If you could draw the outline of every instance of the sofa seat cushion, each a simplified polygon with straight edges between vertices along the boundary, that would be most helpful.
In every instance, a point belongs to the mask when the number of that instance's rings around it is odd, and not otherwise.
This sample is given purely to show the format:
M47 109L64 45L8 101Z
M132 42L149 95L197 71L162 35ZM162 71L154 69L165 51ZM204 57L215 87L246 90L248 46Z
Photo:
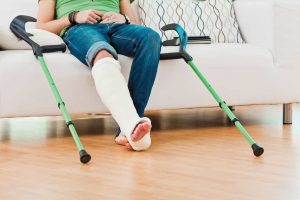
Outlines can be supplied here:
M216 90L229 104L238 105L283 102L284 98L294 98L284 94L284 88L280 82L280 73L274 65L272 55L268 50L246 44L220 44L204 45L192 44L187 48L194 58L194 62ZM0 116L25 116L56 115L60 113L49 86L39 64L30 50L13 50L0 52ZM218 106L197 77L183 60L167 60L160 62L157 76L147 109L161 109L184 108L208 106ZM53 53L44 55L59 90L70 112L74 114L85 113L102 113L108 111L101 101L96 92L90 70L71 55L66 53ZM132 58L119 56L123 72L127 81L132 63Z

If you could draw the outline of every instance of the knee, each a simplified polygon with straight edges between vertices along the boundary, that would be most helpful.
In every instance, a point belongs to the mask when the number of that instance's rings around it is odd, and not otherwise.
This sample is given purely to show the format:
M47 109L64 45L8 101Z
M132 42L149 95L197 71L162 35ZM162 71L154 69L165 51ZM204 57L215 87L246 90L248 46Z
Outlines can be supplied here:
M147 32L147 36L149 39L160 43L161 41L160 35L155 31L149 28Z
M98 52L94 58L93 63L94 66L96 62L104 58L111 57L109 58L113 58L112 54L110 53L106 50L102 50Z
M153 50L159 50L160 52L161 46L162 44L160 35L155 31L149 28L146 28L146 29L143 35L143 40L146 44L147 46Z

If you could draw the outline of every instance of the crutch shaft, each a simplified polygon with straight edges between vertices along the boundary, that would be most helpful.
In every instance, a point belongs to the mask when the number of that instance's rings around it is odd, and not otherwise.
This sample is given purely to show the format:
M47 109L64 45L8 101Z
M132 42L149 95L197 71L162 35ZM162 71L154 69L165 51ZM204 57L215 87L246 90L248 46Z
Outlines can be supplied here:
M49 71L45 61L43 57L42 56L38 56L38 59L41 65L45 75L50 85L52 91L58 104L58 106L62 113L73 138L78 149L80 154L80 159L82 163L88 163L91 158L91 156L85 151L84 147L81 142L75 128L70 116L66 108L65 104L62 99L57 88L51 75Z
M255 142L244 127L242 125L226 104L219 96L206 79L198 69L192 61L190 61L186 62L190 65L193 70L197 75L203 83L207 88L214 98L219 104L219 105L224 111L227 115L234 123L235 125L240 131L246 139L251 146L254 144L255 144Z
M253 145L255 142L248 132L247 131L242 125L239 120L238 120L234 114L230 109L225 102L217 102L221 104L221 106L220 106L222 109L227 115L230 119L240 131L246 139L250 145Z
M59 108L61 111L67 124L68 124L68 127L73 137L77 147L79 150L83 150L84 148L80 141L80 140L76 131L73 124L69 124L72 123L70 116L68 113L64 103L55 84L53 79L49 71L45 61L44 58L39 56L38 59L40 63L48 81L50 85L52 91L58 104Z

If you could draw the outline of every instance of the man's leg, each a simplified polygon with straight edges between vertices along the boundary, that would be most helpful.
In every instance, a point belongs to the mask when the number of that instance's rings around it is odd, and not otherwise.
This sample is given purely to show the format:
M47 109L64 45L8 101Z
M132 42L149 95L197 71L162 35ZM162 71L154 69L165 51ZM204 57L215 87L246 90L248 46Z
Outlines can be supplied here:
M112 26L112 28L109 34L111 37L111 41L112 45L116 50L120 54L127 56L134 57L129 78L128 87L135 107L140 117L144 117L144 112L148 102L155 79L157 72L158 65L160 56L161 44L160 36L156 32L149 28L137 25L116 25L118 24ZM120 132L120 129L117 129L117 137Z
M131 147L135 150L143 150L149 148L151 140L149 131L151 127L151 121L147 118L140 118L136 111L128 89L126 81L120 71L121 67L117 59L117 53L113 47L108 42L105 31L105 26L101 25L98 33L98 27L92 26L80 26L79 28L70 30L66 34L65 40L74 55L83 62L92 68L92 73L97 90L103 102L110 111L124 133L128 141L128 147Z
M118 61L111 57L103 57L102 52L99 52L95 59L93 64L92 73L96 87L97 91L106 107L109 109L112 115L117 122L121 129L128 142L128 143L123 144L135 150L144 150L149 148L151 144L150 131L151 127L151 123L150 119L145 117L141 118L138 115L134 106L128 89L126 80L121 72L121 67Z

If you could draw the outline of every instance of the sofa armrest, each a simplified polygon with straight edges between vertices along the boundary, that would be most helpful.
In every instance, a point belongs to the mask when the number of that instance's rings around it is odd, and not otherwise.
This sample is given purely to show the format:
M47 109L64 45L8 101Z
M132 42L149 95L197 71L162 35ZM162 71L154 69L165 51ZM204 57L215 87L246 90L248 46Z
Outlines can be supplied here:
M277 65L278 66L286 68L297 68L300 73L300 67L298 66L300 62L300 14L300 0L236 0L234 5L241 30L246 42L270 49L274 55L274 59Z
M0 45L3 50L30 50L31 48L27 43L19 39L13 34L9 28L0 28L0 37L1 35ZM48 32L44 30L32 28L29 28L25 30L33 35L31 38L33 41L42 46L49 45L58 45L64 43L64 42L61 37L52 33Z
M300 17L300 0L275 0L275 6L274 4L275 9L274 22L274 53L281 67L290 68L298 68L300 73Z
M237 0L234 2L234 6L236 13L238 22L240 26L241 31L244 38L247 43L253 44L273 50L273 0Z

